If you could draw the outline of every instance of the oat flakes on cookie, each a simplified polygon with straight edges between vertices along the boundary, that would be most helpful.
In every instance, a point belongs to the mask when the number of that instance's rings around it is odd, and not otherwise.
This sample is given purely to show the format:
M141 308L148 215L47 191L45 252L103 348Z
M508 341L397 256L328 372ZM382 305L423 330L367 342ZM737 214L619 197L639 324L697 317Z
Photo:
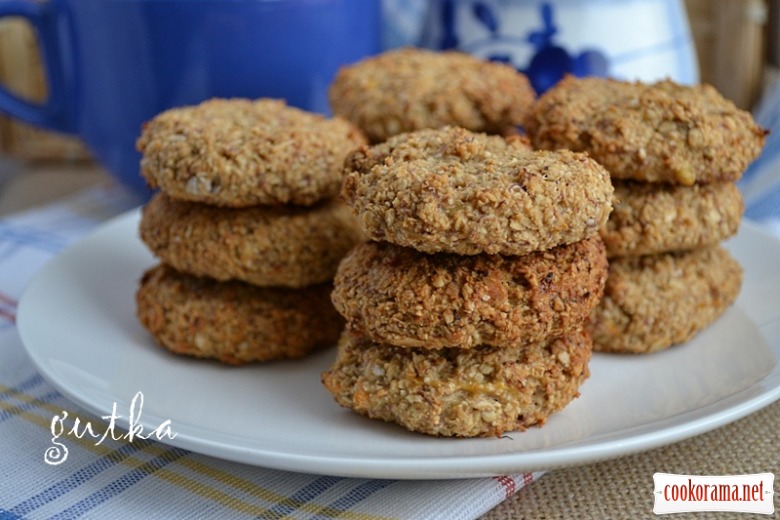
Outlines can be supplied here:
M322 375L323 383L340 405L371 418L396 423L409 430L440 436L474 437L479 436L499 436L506 431L523 430L530 426L543 424L551 414L562 409L579 394L578 389L589 375L588 366L592 348L591 340L586 332L578 331L568 336L518 348L495 348L482 346L471 349L405 349L372 342L362 337L344 333L339 342L337 358L333 366Z
M303 287L331 281L341 259L353 246L362 241L363 237L349 208L338 201L327 201L308 208L280 206L259 206L248 208L225 208L172 199L163 193L157 193L143 209L140 227L141 238L158 258L180 271L217 280L239 280L261 286Z
M741 221L744 205L741 193L733 182L715 182L707 184L697 184L690 187L656 183L641 183L630 181L614 181L616 203L606 225L601 231L609 257L635 256L693 249L714 245L736 233Z
M333 113L351 121L364 131L372 143L381 142L396 134L427 128L437 128L449 125L462 127L475 131L502 135L521 124L535 96L527 78L510 66L483 60L459 52L437 52L409 48L387 52L341 69L328 92Z
M180 273L162 263L144 274L135 298L138 319L160 345L174 353L203 358L213 358L228 364L234 364L301 357L318 348L329 346L336 342L344 323L330 302L331 284L326 284L300 289L262 288L240 282L221 282Z
M566 151L531 151L523 139L476 134L456 126L418 131L396 136L381 144L362 148L352 153L345 164L347 172L342 193L357 215L363 229L370 238L416 249L425 253L448 252L464 255L487 254L519 255L585 239L595 235L605 223L611 209L613 189L608 173L597 163L583 154Z
M611 259L603 300L593 311L590 327L595 350L609 352L646 353L657 351L690 340L699 332L719 318L735 300L741 288L742 269L735 259L720 245L686 252Z
M760 154L765 138L766 131L756 124L749 113L738 108L709 85L683 86L667 80L651 84L633 83L601 78L576 78L569 75L538 99L525 121L525 128L535 147L543 149L567 149L586 152L605 167L615 179L630 179L647 182L665 182L689 186L695 183L738 180L750 162Z
M514 348L568 334L581 328L602 296L607 274L607 261L604 246L599 236L580 242L522 256L427 254L386 243L371 242L357 246L342 261L335 279L332 297L336 309L346 318L350 328L373 341L401 347L417 347L421 349L437 349L445 347L475 348L481 345Z
M159 188L174 198L221 206L242 207L264 204L292 204L308 206L337 194L341 186L343 161L348 153L365 142L360 132L347 121L337 118L329 119L288 106L281 100L213 99L194 106L176 108L163 112L145 124L136 145L142 154L141 171L151 188Z

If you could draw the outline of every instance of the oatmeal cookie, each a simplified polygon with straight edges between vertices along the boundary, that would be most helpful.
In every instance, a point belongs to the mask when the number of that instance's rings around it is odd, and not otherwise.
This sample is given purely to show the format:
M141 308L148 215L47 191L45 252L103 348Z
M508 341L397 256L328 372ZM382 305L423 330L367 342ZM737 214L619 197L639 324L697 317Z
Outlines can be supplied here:
M605 223L611 208L613 188L608 173L587 155L566 151L530 151L522 139L476 134L460 128L447 127L442 129L424 130L392 137L384 143L355 151L347 160L343 195L355 211L363 229L370 238L416 249L427 253L446 252L467 255L483 253L510 255L519 255L585 239L596 234Z
M349 208L337 201L329 201L311 208L281 207L222 208L172 199L160 192L144 207L140 225L141 238L155 255L176 269L193 275L209 277L220 281L239 280L261 286L303 287L332 280L340 260L363 237Z
M723 314L736 298L741 287L742 271L739 265L724 248L717 246L685 252L614 259L610 261L609 272L603 300L593 311L590 328L595 350L609 352L646 353L657 351L689 340Z
M341 186L343 161L348 153L365 142L361 133L348 122L339 118L329 119L288 106L280 100L213 99L194 106L176 108L163 112L144 125L137 147L142 154L141 173L152 188L160 188L174 198L230 207L244 207L262 204L292 204L308 206L337 194Z
M180 273L162 264L145 272L136 295L137 315L141 323L161 346L175 353L204 358L214 358L224 363L233 364L301 357L317 348L335 344L343 326L343 321L329 301L330 285L326 284L300 289L261 288L240 282L219 282Z
M668 80L652 84L632 83L600 78L576 78L569 76L537 100L524 124L534 146L543 149L567 149L586 152L606 168L616 179L631 179L648 182L665 182L689 186L695 183L738 180L751 161L760 154L767 132L756 124L749 113L738 109L709 85L683 86Z
M549 415L563 408L579 394L578 388L588 376L588 364L591 354L591 340L586 332L578 331L568 336L522 347L501 349L484 346L468 349L449 348L437 350L400 348L378 343L346 333L340 339L336 363L322 375L323 384L340 405L371 418L394 422L410 430L432 435L465 437L499 436L506 431L523 430L530 426L544 424Z
M381 142L394 135L424 128L437 128L449 125L463 127L473 131L502 134L521 124L535 96L527 78L510 66L483 60L459 52L436 52L408 48L384 53L340 70L329 90L330 103L334 113L349 120L362 129L373 143Z
M366 243L355 248L342 261L335 279L332 299L338 311L347 319L349 327L373 341L403 347L434 349L446 347L475 348L481 345L510 348L568 334L581 328L602 295L607 275L607 259L601 238L595 238L522 256L427 254L386 243Z
M740 191L733 183L721 182L694 185L689 187L655 183L640 183L628 181L614 181L616 203L605 228L600 231L610 257L625 256L635 256L693 249L716 244L737 232L742 216L744 205Z

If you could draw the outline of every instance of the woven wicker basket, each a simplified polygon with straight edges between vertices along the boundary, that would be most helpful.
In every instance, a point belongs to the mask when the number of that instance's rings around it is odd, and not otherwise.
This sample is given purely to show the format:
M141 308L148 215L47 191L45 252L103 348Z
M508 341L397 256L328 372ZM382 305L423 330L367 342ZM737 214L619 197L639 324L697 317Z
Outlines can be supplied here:
M29 24L17 18L7 18L0 21L0 81L6 88L30 101L39 102L47 98L46 84L35 35ZM41 160L82 160L90 158L86 148L80 140L74 137L42 130L0 114L0 153L20 159Z
M743 108L751 108L760 96L764 83L764 77L766 70L766 55L768 0L685 0L696 45L699 62L701 81L713 85L725 96Z

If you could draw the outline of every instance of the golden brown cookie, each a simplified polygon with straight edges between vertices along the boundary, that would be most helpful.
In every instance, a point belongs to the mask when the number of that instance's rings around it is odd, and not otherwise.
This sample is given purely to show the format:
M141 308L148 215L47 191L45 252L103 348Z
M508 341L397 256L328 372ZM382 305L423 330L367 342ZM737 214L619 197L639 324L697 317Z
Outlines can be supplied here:
M449 125L462 127L475 131L502 135L521 123L535 96L527 78L510 66L482 60L466 54L454 52L436 52L408 48L387 52L341 69L330 88L329 97L333 113L354 122L374 143L381 142L394 135L424 128L437 128Z
M244 207L262 204L283 204L310 205L337 194L341 186L343 161L348 153L365 142L360 132L349 123L338 118L329 119L288 106L280 100L213 99L194 106L176 108L163 112L144 125L137 147L142 154L141 171L151 188L160 188L174 198L230 207Z
M362 240L362 235L349 208L337 201L329 201L310 208L280 207L223 208L172 199L163 193L154 196L143 209L140 227L141 238L156 256L179 271L220 280L239 280L261 286L303 287L332 280L340 260L351 248Z
M593 311L590 328L595 350L609 352L646 353L657 351L689 340L723 314L736 298L741 287L742 271L739 265L724 248L717 246L680 253L669 253L657 255L611 259L603 301Z
M409 430L433 435L466 437L499 436L506 431L523 430L530 426L544 424L549 415L563 408L579 394L578 388L588 376L588 364L591 354L591 340L587 333L579 331L563 338L516 348L494 348L483 346L471 349L408 349L373 343L363 338L345 333L340 340L336 362L322 377L324 385L340 405L371 418L394 422Z
M434 349L446 347L475 348L481 345L510 348L567 334L582 327L602 295L607 273L606 253L601 238L595 237L570 245L560 246L548 251L519 256L427 254L385 243L368 243L357 246L343 259L334 282L333 302L339 312L347 319L349 327L373 341L403 347Z
M601 231L609 257L635 256L693 249L714 245L735 234L738 230L744 208L742 196L735 184L726 182L684 186L655 183L642 183L627 181L614 181L616 202L607 224Z
M652 84L632 83L600 78L575 78L569 75L537 100L525 122L525 128L535 147L543 149L567 149L586 152L605 167L615 179L630 179L648 182L665 182L689 186L695 183L737 180L762 150L766 132L756 124L749 113L737 108L709 85L683 86L667 80Z
M160 265L145 272L136 295L137 315L141 323L161 346L175 353L204 358L214 358L224 363L233 364L301 357L315 349L335 344L344 323L329 301L331 286L326 284L300 289L261 288L240 282L219 282L180 273L165 265Z
M355 211L363 229L371 238L413 248L427 253L446 252L467 255L480 253L518 255L575 242L596 235L606 221L611 208L613 190L608 173L587 155L564 151L530 151L522 139L476 134L460 128L447 127L442 129L418 131L393 137L384 143L355 151L347 161L343 195Z

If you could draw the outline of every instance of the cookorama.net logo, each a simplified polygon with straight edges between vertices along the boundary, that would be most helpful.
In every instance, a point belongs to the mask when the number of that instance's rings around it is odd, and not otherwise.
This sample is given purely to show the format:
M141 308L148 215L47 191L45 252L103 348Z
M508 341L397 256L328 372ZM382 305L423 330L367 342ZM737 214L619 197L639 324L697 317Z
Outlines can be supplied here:
M716 511L766 514L770 515L774 513L774 474L766 473L743 475L721 475L717 476L701 475L680 475L664 473L655 473L653 477L654 481L654 502L653 513L658 514L689 512Z

